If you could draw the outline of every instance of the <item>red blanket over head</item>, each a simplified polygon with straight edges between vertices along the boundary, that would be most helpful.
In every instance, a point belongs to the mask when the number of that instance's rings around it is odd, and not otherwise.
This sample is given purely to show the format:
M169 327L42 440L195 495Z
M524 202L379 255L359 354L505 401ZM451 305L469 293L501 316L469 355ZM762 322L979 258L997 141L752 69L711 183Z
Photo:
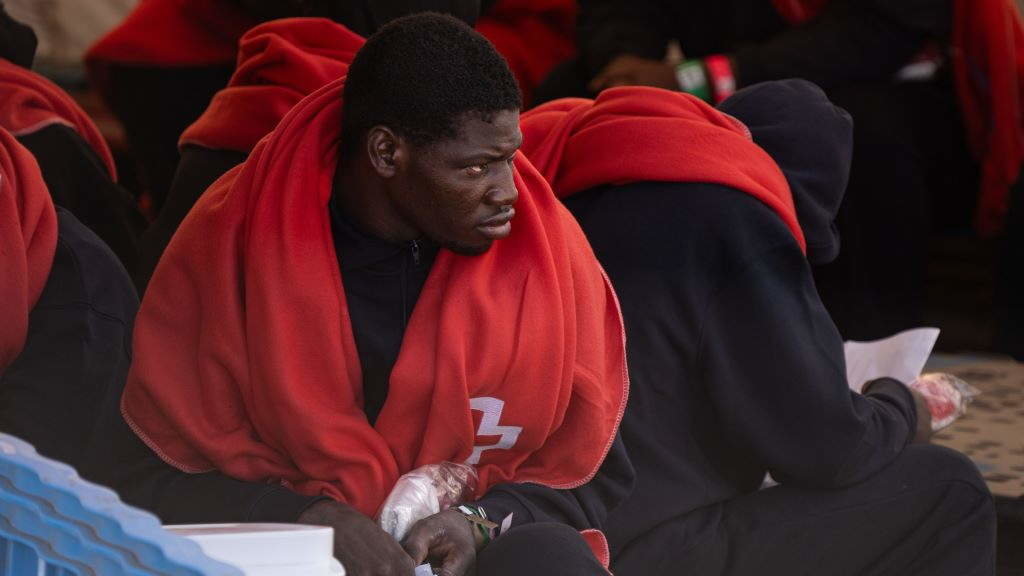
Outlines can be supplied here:
M647 87L620 87L604 91L595 99L565 99L553 101L525 113L520 121L524 140L521 150L551 184L557 196L563 197L601 185L648 181L717 183L749 193L774 210L790 229L802 250L806 250L805 240L797 219L791 192L784 175L769 155L752 141L748 130L737 120L716 110L699 99L686 94Z
M192 473L216 468L234 477L252 481L282 481L303 494L326 494L373 515L401 473L432 462L465 461L478 452L479 495L500 481L536 482L559 488L577 487L593 476L605 456L623 412L628 386L622 324L615 297L579 227L528 162L517 158L518 205L512 234L478 257L465 257L442 249L418 300L390 380L390 393L376 424L371 427L362 411L362 377L327 212L340 136L343 81L335 81L296 105L244 163L213 184L184 222L159 263L135 327L135 358L122 401L123 414L137 434L167 462Z
M0 93L4 94L0 102L0 127L18 136L34 132L53 124L58 123L71 127L87 142L104 164L111 178L116 180L116 170L111 152L106 142L90 118L67 93L47 79L31 71L18 66L7 60L0 58Z
M981 188L976 218L978 230L987 236L997 232L1003 227L1009 204L1009 189L1018 178L1024 158L1024 26L1014 0L955 0L951 50L956 87L969 140L982 165ZM777 9L791 23L800 24L816 16L828 0L773 0Z
M19 144L13 135L0 127L0 272L0 344L0 375L21 352L27 335L29 315L42 293L51 269L57 242L57 222L55 210L37 164L31 153Z
M273 21L254 27L240 39L237 68L227 87L217 93L202 116L182 134L180 145L197 144L208 148L225 149L248 153L262 137L271 132L280 120L300 100L328 83L345 75L349 64L365 40L345 27L330 20L319 18L294 18Z

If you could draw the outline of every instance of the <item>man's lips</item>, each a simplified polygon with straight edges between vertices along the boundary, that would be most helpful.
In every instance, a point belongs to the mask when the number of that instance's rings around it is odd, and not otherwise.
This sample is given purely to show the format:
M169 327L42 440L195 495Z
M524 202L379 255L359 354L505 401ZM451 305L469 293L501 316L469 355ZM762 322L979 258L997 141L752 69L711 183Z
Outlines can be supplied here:
M509 209L483 221L477 226L477 230L483 235L491 239L498 239L507 237L511 232L511 221L515 215L515 209L509 206Z

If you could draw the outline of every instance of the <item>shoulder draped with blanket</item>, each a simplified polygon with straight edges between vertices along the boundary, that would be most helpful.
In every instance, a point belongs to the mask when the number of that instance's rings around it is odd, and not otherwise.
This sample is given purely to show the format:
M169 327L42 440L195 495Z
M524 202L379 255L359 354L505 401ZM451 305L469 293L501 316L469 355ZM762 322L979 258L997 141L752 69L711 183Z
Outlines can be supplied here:
M85 56L91 79L125 125L128 138L140 155L145 170L154 214L162 210L178 161L174 145L182 131L198 118L216 92L224 87L235 63L239 42L246 31L259 23L259 19L248 13L235 0L142 0L121 24L98 41ZM572 30L575 7L571 0L502 0L479 20L479 29L505 55L526 93L558 62L573 52ZM411 0L367 0L331 3L325 16L364 37L397 15L422 8L422 3ZM449 12L469 22L478 11L477 3L466 0L428 3L432 9ZM158 119L147 113L150 105L166 111Z
M189 215L159 264L136 327L135 360L121 404L126 421L161 458L180 469L197 473L215 469L242 480L283 484L301 494L330 496L373 516L399 475L423 464L467 460L480 448L478 497L501 483L533 483L563 490L578 489L594 476L612 445L627 393L623 335L616 300L581 231L528 162L519 161L516 180L520 193L515 232L481 257L465 257L443 250L438 254L411 316L390 378L388 398L373 426L364 414L362 374L327 211L341 125L341 82L333 82L296 106L241 166L219 179ZM498 450L481 417L518 432Z

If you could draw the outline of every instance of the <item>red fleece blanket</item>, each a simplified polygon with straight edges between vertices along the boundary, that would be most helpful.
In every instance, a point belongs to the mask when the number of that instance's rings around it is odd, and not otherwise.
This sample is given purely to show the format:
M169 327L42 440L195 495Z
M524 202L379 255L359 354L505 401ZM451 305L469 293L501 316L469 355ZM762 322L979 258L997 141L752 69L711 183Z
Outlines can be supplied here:
M1018 178L1024 158L1024 26L1013 0L956 0L954 7L953 35L951 49L956 87L969 140L982 165L981 188L976 218L977 227L982 234L990 235L1002 230L1009 205L1009 189ZM828 0L774 0L775 6L783 16L793 24L801 24L815 17L826 4Z
M525 113L520 121L524 140L521 150L548 181L557 195L563 197L601 185L648 181L717 183L749 193L775 211L790 229L802 250L806 251L805 240L797 219L791 192L785 177L770 156L753 142L747 128L736 119L721 113L699 99L686 94L647 87L620 87L604 91L595 99L565 99L553 101Z
M0 127L18 136L34 132L56 123L64 124L72 128L87 142L104 164L111 178L116 181L116 169L110 149L99 131L89 117L68 94L44 77L0 57L0 93L3 97L0 101Z
M480 17L476 29L491 41L508 62L519 83L525 103L529 103L534 90L556 65L573 56L575 52L575 36L576 0L499 0L488 12Z
M345 27L330 20L318 18L293 18L269 22L255 27L246 33L240 41L237 68L227 87L216 94L202 116L183 133L179 145L195 144L214 149L225 149L248 153L262 137L271 132L288 111L303 98L330 82L344 76L352 59L365 40Z
M245 31L254 25L255 21L233 2L222 0L142 0L122 23L99 40L88 52L85 59L90 66L102 65L112 63L167 67L205 66L230 64L234 61L238 40Z
M0 272L0 344L0 376L21 352L27 336L29 315L42 293L51 269L57 241L57 222L55 210L37 164L32 154L18 143L14 136L0 128Z
M373 516L401 473L432 462L464 462L478 453L479 496L500 481L535 482L566 490L586 483L599 468L622 417L628 388L622 323L615 297L578 225L527 161L516 158L519 198L512 233L481 256L466 257L442 249L418 300L390 380L390 393L375 426L364 415L362 377L327 212L340 136L343 81L333 82L296 105L244 163L213 184L186 219L157 267L136 323L133 363L122 402L122 412L136 433L167 462L190 473L216 469L243 480L281 482L304 494L327 494Z

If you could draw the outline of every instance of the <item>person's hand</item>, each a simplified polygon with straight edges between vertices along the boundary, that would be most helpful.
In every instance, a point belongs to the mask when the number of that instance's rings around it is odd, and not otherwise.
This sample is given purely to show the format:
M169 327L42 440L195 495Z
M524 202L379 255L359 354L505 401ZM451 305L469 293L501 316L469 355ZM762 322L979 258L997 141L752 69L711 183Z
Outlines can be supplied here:
M419 565L428 560L435 566L439 566L440 570L439 574L443 576L461 576L474 573L475 568L477 540L469 520L460 512L454 509L450 509L420 520L414 525L403 540L402 545L415 564Z
M615 58L591 80L587 87L594 93L616 86L635 85L649 86L673 90L679 90L679 85L677 80L674 66L661 61L648 59L628 54L624 54Z
M353 576L412 576L418 563L414 561L393 538L379 527L372 520L350 506L334 501L321 501L310 506L299 516L298 523L328 526L334 528L334 554L344 567L347 574Z
M926 398L919 391L910 386L910 390L914 398L917 415L917 425L912 443L919 444L924 444L929 442L932 435L932 416Z

